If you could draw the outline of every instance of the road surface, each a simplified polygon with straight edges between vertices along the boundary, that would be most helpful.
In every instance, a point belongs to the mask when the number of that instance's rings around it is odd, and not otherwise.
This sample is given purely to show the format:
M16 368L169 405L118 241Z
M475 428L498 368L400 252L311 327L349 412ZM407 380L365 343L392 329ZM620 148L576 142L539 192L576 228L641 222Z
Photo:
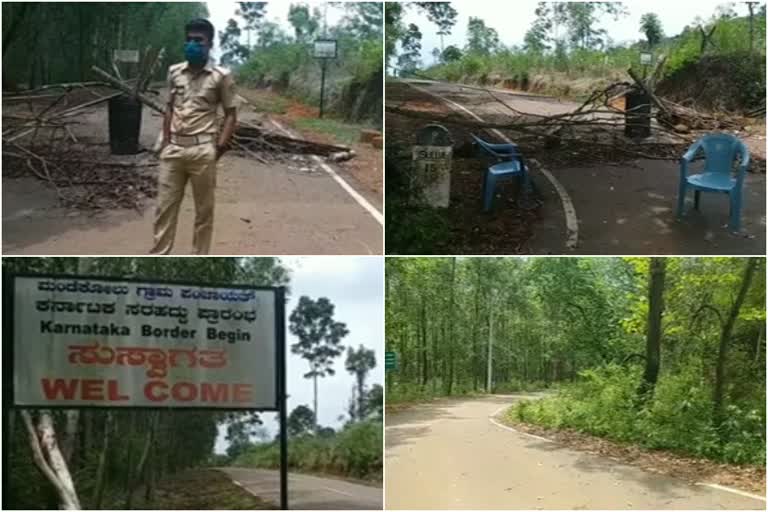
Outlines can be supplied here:
M550 167L532 165L532 177L542 195L541 219L535 227L535 237L530 243L533 254L561 254L565 253L611 255L640 254L698 255L703 254L764 254L766 249L766 178L764 174L747 173L744 186L742 222L742 233L734 235L726 227L729 207L726 195L702 194L701 212L692 211L692 193L688 206L688 214L679 222L675 215L679 176L679 168L676 162L638 159L618 164L611 163L583 165L575 161L566 166ZM442 100L448 107L466 117L491 122L502 122L509 119L510 111L486 92L476 87L425 80L403 80L408 85ZM578 107L579 103L494 89L494 94L519 112L546 115L564 114ZM504 134L499 133L493 136L500 141Z
M387 509L720 509L765 509L764 501L706 487L690 485L678 479L646 472L638 468L620 464L610 459L568 449L555 443L536 439L501 427L491 422L490 416L518 399L510 396L493 396L480 399L444 400L414 407L403 412L386 414L385 501Z
M258 254L294 255L335 254L383 254L382 198L339 167L329 166L335 176L313 159L266 164L228 152L223 156L218 167L212 253L241 255ZM97 254L147 254L152 245L152 229L155 201L148 200L143 210L117 209L101 212L96 215L60 206L54 189L31 177L4 178L2 185L3 254L36 255ZM79 140L104 145L107 140L106 106L95 106L80 114L73 129ZM179 216L174 254L191 254L194 210L190 186L188 186ZM141 146L152 148L163 119L145 106L142 117ZM244 108L239 115L243 119L252 120L256 115ZM135 172L132 168L115 172Z
M332 478L323 478L293 473L289 475L289 508L309 510L381 510L383 503L383 492L381 487L358 484ZM219 469L231 477L235 483L240 485L254 495L280 505L279 472L274 470L228 467Z

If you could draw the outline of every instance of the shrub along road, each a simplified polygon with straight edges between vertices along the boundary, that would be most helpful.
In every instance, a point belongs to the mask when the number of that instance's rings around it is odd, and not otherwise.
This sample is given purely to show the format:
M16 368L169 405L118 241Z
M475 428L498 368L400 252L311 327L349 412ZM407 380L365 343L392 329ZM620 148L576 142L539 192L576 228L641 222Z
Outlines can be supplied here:
M479 399L442 400L386 415L386 504L388 509L719 509L765 509L765 501L734 493L688 483L682 480L645 471L608 458L571 450L554 443L509 429L491 418L523 396L493 396Z

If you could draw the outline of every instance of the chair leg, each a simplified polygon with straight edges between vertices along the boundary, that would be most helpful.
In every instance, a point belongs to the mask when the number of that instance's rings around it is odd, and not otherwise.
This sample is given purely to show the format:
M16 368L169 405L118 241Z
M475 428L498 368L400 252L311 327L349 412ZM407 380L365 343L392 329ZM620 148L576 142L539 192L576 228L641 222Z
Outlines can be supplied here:
M698 190L696 190L694 196L694 209L698 211L699 210L700 202L700 195L702 193Z
M495 191L496 180L494 176L487 172L486 177L483 198L483 207L485 212L489 212L492 208Z
M684 184L680 184L678 195L677 210L677 218L681 218L683 216L686 193L686 188Z
M730 194L730 212L729 227L732 232L736 233L740 231L741 202L741 193Z

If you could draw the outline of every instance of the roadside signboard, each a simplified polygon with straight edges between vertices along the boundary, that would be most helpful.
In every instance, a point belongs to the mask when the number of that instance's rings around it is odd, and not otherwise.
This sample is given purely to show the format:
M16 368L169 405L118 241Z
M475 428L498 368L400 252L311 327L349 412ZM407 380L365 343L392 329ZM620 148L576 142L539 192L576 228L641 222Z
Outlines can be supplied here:
M412 179L414 180L416 188L421 191L424 201L429 205L435 207L448 207L450 203L450 179L452 159L453 144L447 129L440 125L430 124L420 129L416 135L417 144L412 147L413 171Z
M117 50L113 50L113 60L117 62L135 63L139 63L139 54L138 50L119 50L115 49Z
M12 289L13 401L18 406L193 407L271 410L279 410L278 387L277 293L275 288L245 288L77 277L14 276Z
M3 383L4 407L47 408L119 407L275 411L279 416L280 484L280 508L288 509L286 380L285 363L285 288L227 284L190 283L97 276L4 274L3 283ZM3 475L8 475L8 458L3 458ZM9 437L3 422L3 440Z
M385 370L397 370L397 362L396 353L388 350L385 354Z
M640 54L640 61L641 65L648 66L652 64L653 56L651 53L643 52L641 53Z
M327 59L332 58L337 58L337 40L333 39L318 39L314 41L313 50L314 57L317 58Z

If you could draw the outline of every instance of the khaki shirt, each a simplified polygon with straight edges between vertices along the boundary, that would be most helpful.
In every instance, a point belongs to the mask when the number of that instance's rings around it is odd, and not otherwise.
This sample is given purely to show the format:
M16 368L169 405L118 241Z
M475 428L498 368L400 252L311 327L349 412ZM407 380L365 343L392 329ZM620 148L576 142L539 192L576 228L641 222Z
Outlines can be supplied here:
M236 108L235 97L235 84L230 70L207 63L203 69L195 75L186 61L170 66L167 79L170 95L170 102L173 106L173 114L171 124L171 133L185 135L215 134L219 131L216 116L218 105L221 104L223 109Z

